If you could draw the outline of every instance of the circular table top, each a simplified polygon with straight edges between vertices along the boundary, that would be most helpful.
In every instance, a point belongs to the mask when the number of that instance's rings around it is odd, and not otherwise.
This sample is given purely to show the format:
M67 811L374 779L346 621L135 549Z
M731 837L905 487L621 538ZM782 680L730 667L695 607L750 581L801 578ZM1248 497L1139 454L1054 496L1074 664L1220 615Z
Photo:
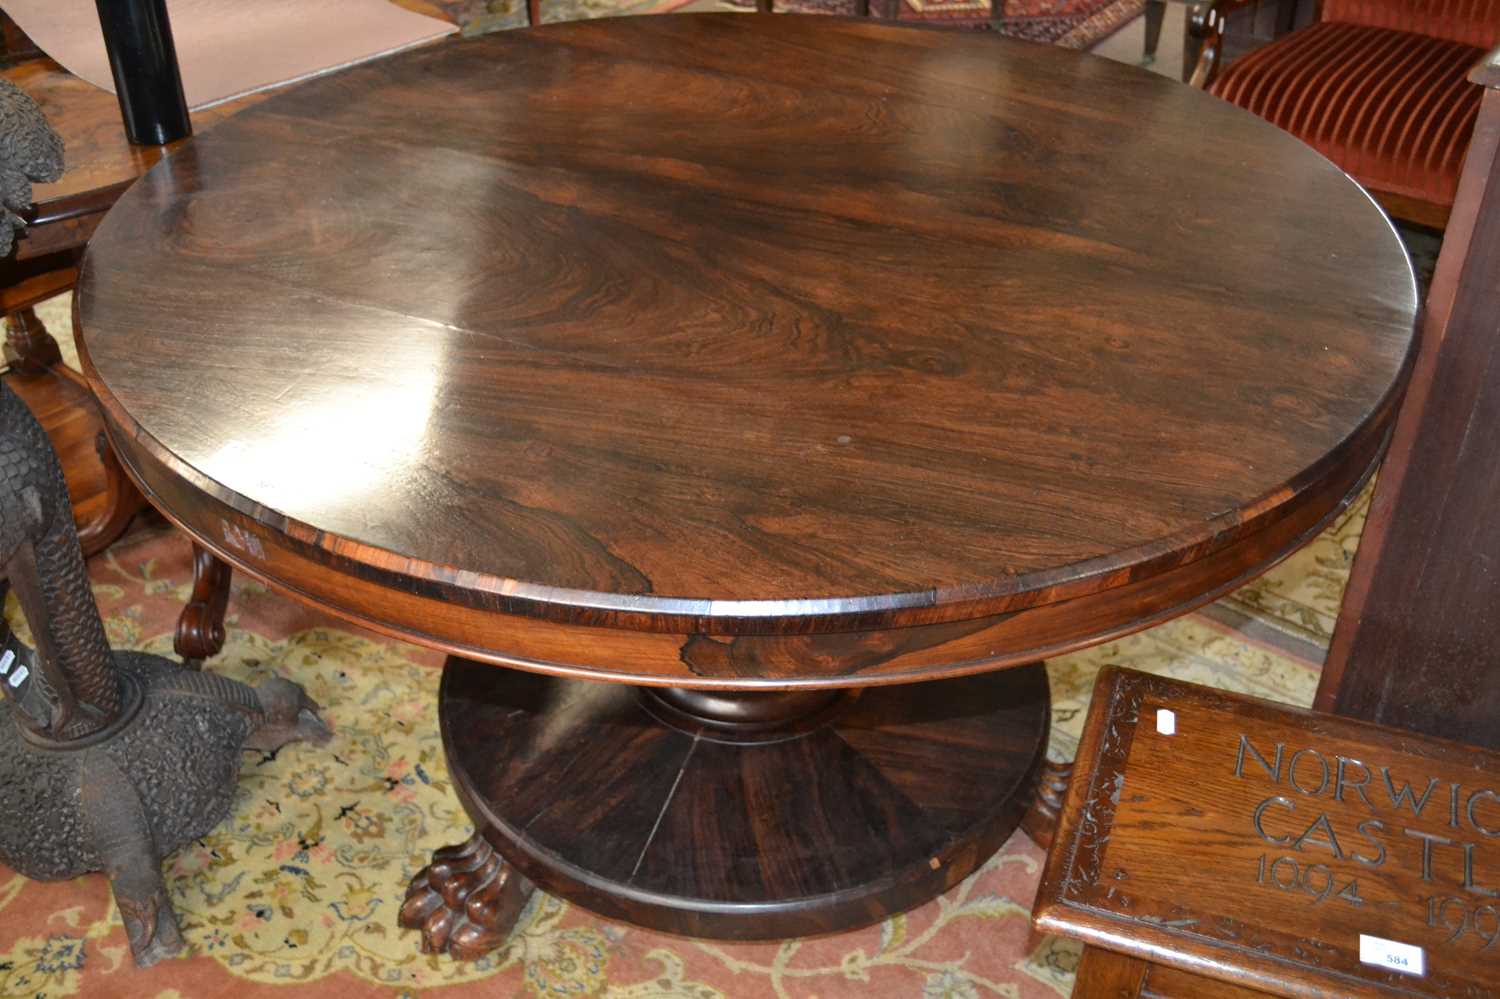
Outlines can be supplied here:
M94 237L78 290L81 337L91 380L117 429L252 529L294 538L339 573L553 621L723 634L954 622L1102 590L1248 537L1287 504L1379 447L1412 347L1417 298L1410 266L1387 221L1358 187L1321 156L1257 118L1180 84L1096 57L984 35L916 30L834 18L675 15L572 23L423 48L317 80L242 113L173 154L124 196Z

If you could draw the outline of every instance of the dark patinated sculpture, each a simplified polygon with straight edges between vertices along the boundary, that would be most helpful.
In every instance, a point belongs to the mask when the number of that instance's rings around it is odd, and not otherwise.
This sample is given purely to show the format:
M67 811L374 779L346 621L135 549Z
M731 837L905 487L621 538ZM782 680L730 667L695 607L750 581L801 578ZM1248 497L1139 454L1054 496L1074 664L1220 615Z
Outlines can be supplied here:
M108 873L136 961L142 967L178 951L183 942L160 875L163 855L214 828L229 812L243 748L270 751L296 739L326 740L329 734L302 688L278 677L253 688L216 675L187 670L159 656L110 650L89 585L60 466L41 427L17 397L0 383L0 567L17 594L37 645L30 650L6 627L0 652L0 805L0 859L27 876L50 881L101 870Z
M47 123L38 105L22 90L8 81L0 80L0 256L8 255L19 231L25 227L25 222L17 213L32 204L31 182L55 182L63 172L64 143Z

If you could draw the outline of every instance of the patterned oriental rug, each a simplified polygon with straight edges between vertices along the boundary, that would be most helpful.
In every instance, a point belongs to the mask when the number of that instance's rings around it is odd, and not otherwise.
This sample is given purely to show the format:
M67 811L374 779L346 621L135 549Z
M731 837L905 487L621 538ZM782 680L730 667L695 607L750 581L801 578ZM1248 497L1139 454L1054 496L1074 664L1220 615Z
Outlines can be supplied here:
M512 996L653 999L912 997L927 999L1055 999L1069 994L1078 949L1056 939L1031 940L1027 923L1043 853L1019 833L977 873L945 896L877 926L834 937L749 945L672 938L601 919L559 900L537 895L505 948L469 965L419 954L417 934L397 929L394 918L407 881L436 847L462 840L471 832L444 768L435 713L440 655L363 632L291 602L236 574L225 651L207 667L253 683L277 674L302 683L323 708L336 736L327 747L290 746L273 755L246 753L233 815L212 834L167 858L166 877L190 951L144 972L135 968L104 877L96 875L62 883L32 883L0 866L0 997L190 999L311 999ZM1050 756L1072 758L1097 670L1113 663L1304 706L1310 703L1364 519L1366 495L1313 542L1261 579L1200 611L1128 638L1048 661L1055 716ZM191 554L187 540L155 517L146 517L127 537L91 562L91 575L112 645L170 655L174 622L191 588ZM43 320L65 330L66 303L47 308ZM6 617L25 635L13 594Z
M989 0L900 0L898 19L978 27L991 22L1004 35L1079 49L1091 47L1144 12L1145 0L994 0L994 11ZM610 16L695 11L755 10L754 0L541 0L543 22ZM521 26L526 22L524 0L430 0L431 5L444 17L459 24L467 35ZM853 14L855 0L773 0L777 12ZM880 11L887 0L873 0L871 7Z

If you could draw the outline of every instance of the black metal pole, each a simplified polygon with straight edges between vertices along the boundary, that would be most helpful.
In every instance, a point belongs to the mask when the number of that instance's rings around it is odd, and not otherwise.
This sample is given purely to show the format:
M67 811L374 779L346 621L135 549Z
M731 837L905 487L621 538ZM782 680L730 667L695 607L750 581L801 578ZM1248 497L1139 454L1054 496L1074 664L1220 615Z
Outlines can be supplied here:
M191 127L175 51L165 0L95 0L127 136L132 143L143 145L166 144L191 134Z

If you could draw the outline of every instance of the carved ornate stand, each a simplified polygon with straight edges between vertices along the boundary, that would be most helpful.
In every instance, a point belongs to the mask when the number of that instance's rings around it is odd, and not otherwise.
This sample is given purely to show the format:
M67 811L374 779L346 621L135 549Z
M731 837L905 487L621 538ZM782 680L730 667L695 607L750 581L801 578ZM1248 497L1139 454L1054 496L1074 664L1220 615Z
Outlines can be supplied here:
M179 951L183 943L160 875L162 855L211 830L230 810L242 747L272 750L292 740L329 738L312 702L296 684L275 678L254 689L218 675L194 673L157 656L110 650L87 577L62 470L41 425L10 390L0 383L0 572L14 589L37 646L29 649L0 621L0 811L15 821L0 822L0 859L27 877L53 881L101 869L109 876L135 959L142 966Z
M660 930L694 936L749 940L832 932L871 923L941 893L972 872L1014 832L1030 801L1049 726L1046 674L1039 664L963 679L857 690L739 693L639 687L543 677L451 658L445 670L439 708L450 772L479 833L461 847L446 849L414 879L402 911L402 925L423 930L424 949L470 958L504 941L533 883L601 914Z

